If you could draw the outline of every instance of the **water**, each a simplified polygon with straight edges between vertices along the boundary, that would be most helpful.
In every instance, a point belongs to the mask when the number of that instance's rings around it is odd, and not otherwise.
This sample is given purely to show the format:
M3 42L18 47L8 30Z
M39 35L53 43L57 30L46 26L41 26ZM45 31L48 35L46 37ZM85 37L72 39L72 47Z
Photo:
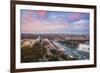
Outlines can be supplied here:
M81 60L89 59L89 52L86 52L77 50L77 48L73 48L66 46L63 44L59 42L53 41L54 44L60 48L66 49L65 50L65 54L66 54L72 57L77 58Z

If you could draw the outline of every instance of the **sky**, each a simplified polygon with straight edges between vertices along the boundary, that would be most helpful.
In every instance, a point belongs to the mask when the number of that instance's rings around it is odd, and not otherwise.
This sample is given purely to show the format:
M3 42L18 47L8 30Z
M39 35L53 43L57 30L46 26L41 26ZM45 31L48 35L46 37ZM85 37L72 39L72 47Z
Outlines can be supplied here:
M47 34L45 33L50 34L89 34L89 30L90 20L89 22L90 18L89 13L72 12L52 11L36 10L35 10L21 10L20 14L21 16L21 33L33 33L37 34L36 33L40 34L40 33L42 34L44 33Z

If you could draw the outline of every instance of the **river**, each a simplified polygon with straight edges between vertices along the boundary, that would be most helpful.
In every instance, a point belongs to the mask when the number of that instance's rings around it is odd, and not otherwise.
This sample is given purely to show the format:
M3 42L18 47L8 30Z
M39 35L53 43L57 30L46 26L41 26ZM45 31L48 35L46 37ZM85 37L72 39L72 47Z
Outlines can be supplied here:
M77 58L81 60L89 59L89 52L80 51L76 48L72 48L65 45L61 43L56 41L52 41L57 47L62 48L65 50L65 54L66 54L72 57Z

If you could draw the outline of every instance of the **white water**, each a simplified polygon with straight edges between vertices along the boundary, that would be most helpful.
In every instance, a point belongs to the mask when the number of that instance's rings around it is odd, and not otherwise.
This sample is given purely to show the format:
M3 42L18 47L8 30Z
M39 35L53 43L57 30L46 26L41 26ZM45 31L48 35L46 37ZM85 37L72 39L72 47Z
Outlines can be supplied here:
M89 52L79 51L79 50L75 48L71 48L62 44L63 43L53 41L53 42L56 46L60 48L64 48L65 49L65 53L70 56L73 57L79 58L80 60L89 59Z

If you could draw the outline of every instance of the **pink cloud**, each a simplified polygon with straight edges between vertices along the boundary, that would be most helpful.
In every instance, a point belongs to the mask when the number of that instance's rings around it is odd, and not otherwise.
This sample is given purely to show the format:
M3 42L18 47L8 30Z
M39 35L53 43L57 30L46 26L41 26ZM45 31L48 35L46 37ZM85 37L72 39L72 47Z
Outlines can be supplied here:
M30 10L25 12L24 13L21 17L21 21L22 23L20 24L26 24L33 21L32 15L33 13L34 12Z
M59 22L55 22L41 21L34 21L24 24L22 24L21 28L21 32L28 32L26 33L30 32L28 33L41 32L52 32L59 31L61 29L65 29L69 28L69 25L64 23L65 22L57 21Z
M37 14L42 17L46 15L46 11L40 10L36 12L38 13Z
M68 17L71 19L74 20L80 19L81 15L80 13L76 13Z

